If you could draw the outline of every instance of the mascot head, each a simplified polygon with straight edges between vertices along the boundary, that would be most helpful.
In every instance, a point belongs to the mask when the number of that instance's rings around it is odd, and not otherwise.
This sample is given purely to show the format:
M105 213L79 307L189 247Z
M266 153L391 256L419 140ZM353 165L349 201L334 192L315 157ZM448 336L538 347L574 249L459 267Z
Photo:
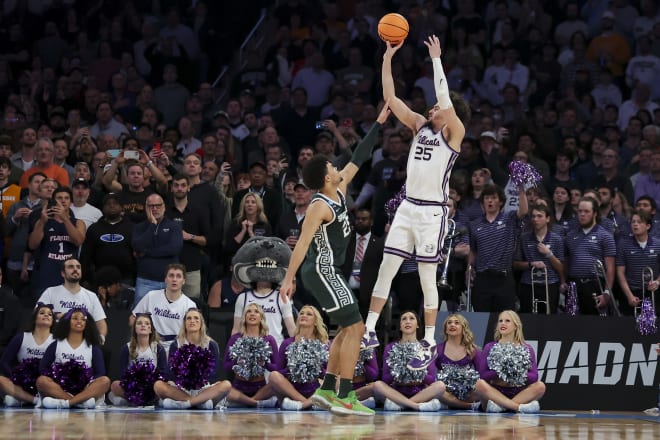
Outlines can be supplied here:
M256 236L249 239L238 251L232 259L234 277L242 285L247 288L251 287L258 282L268 282L276 284L280 284L285 275L291 255L291 251L289 247L282 239L275 237L268 237Z

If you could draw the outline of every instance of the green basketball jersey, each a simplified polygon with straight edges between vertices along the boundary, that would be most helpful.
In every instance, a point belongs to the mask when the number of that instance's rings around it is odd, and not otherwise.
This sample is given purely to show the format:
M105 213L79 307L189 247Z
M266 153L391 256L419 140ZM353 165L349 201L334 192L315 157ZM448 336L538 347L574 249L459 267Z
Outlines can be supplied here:
M314 264L318 266L340 266L344 263L345 255L351 231L345 199L340 190L338 194L340 202L338 203L320 193L316 193L312 198L311 203L326 203L332 210L334 214L333 219L327 223L321 224L319 228L316 232L310 245L306 257L306 262Z

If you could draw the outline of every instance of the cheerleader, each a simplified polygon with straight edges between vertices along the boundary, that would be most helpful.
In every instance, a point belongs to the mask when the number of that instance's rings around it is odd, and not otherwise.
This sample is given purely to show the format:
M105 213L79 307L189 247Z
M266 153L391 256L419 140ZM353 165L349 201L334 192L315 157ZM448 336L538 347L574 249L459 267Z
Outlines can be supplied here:
M481 390L487 384L481 380L474 363L479 350L474 341L474 336L465 317L458 314L451 314L444 320L443 329L445 341L438 345L438 358L436 362L438 377L446 386L446 391L439 399L441 403L451 408L479 410L480 404L479 394L475 391Z
M100 346L100 334L90 314L85 309L73 308L66 313L59 321L55 327L53 334L54 341L48 347L40 363L40 370L42 374L37 380L36 386L42 398L42 407L55 409L75 407L87 409L95 408L96 400L103 397L110 387L110 380L106 375L103 356Z
M275 370L277 366L278 347L274 337L268 334L269 328L266 322L266 316L261 306L255 303L250 303L246 307L240 322L238 333L232 335L227 344L224 359L224 368L229 373L233 373L232 389L227 399L230 404L238 406L265 407L274 407L277 403L277 398L274 394L271 386L266 383L266 373Z
M494 336L495 341L488 343L478 357L476 362L481 378L488 384L480 392L482 403L488 412L503 412L507 410L525 413L535 413L540 411L540 406L538 400L545 394L545 384L538 380L538 372L535 353L532 347L525 343L522 327L522 323L518 314L510 310L506 310L500 313Z
M153 388L155 380L169 377L166 351L160 343L158 333L155 331L150 313L137 313L131 329L131 341L122 347L120 355L120 376L122 380L112 381L111 390L108 395L109 400L116 406L126 406L130 404L138 406L151 404L155 398Z
M283 398L281 404L281 410L295 410L309 409L312 405L311 396L320 385L320 380L325 374L329 352L328 343L329 339L326 327L317 309L310 305L304 305L299 312L293 337L284 340L279 350L279 362L277 371L273 371L269 376L269 383L277 395Z
M445 383L436 380L436 369L435 364L431 364L424 370L412 370L407 367L408 362L415 356L419 347L418 333L419 329L419 319L416 313L411 311L405 311L400 318L400 328L401 336L399 341L390 344L385 348L383 357L382 380L374 382L356 391L359 400L363 401L373 396L377 402L384 402L384 409L392 411L400 411L405 408L420 411L438 411L441 407L438 398L443 395L445 388Z
M9 343L0 360L0 389L5 396L4 400L6 407L18 407L25 403L36 405L38 401L36 386L36 380L39 375L39 364L48 346L52 343L53 339L51 332L54 321L53 316L53 305L38 303L32 314L29 326L26 332L17 334Z
M169 358L170 376L174 382L167 382L163 380L156 381L154 388L155 393L162 401L162 407L169 409L185 409L193 407L203 409L211 409L228 395L231 389L230 381L215 381L219 364L219 345L207 335L207 329L201 312L195 308L191 308L184 314L184 324L169 349Z

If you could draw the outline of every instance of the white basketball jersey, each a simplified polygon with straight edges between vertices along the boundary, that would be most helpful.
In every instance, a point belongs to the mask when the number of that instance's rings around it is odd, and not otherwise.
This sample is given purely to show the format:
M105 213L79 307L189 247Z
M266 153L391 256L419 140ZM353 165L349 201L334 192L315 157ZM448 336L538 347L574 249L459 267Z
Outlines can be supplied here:
M85 363L87 367L92 367L92 346L88 345L86 341L83 340L82 344L76 348L72 348L66 339L57 342L55 357L55 363L65 363L74 360L81 363Z
M161 337L168 338L162 341L163 347L167 350L184 323L184 314L191 308L195 308L197 304L185 295L181 295L176 301L171 302L167 299L164 289L149 291L136 306L133 310L133 315L140 313L151 313L151 317L155 329Z
M42 358L44 355L47 348L54 340L51 333L44 342L40 345L35 342L33 335L29 332L24 332L23 335L23 340L20 348L17 355L17 358L19 362L23 361L24 359L35 358Z
M446 202L448 197L449 181L453 166L459 154L448 145L442 134L442 129L435 134L428 126L424 126L416 133L411 146L407 163L406 190L406 196L417 200L442 203Z

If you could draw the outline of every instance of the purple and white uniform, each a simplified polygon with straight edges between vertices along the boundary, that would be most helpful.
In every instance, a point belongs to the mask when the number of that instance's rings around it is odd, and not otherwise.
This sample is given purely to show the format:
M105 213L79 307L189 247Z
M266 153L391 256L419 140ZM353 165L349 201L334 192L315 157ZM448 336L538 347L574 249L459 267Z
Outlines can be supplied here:
M429 126L424 126L417 133L411 146L407 162L406 197L397 210L385 243L385 252L407 258L412 257L414 249L417 261L435 263L440 262L442 246L447 230L448 209L446 205L452 168L459 154L452 149L444 138L442 131L434 132Z

